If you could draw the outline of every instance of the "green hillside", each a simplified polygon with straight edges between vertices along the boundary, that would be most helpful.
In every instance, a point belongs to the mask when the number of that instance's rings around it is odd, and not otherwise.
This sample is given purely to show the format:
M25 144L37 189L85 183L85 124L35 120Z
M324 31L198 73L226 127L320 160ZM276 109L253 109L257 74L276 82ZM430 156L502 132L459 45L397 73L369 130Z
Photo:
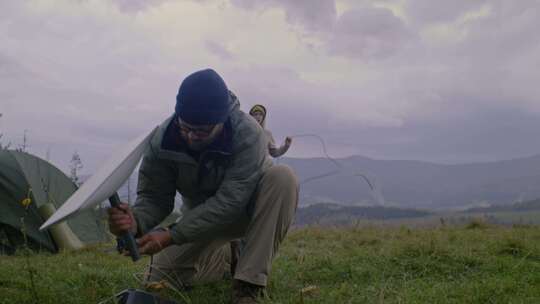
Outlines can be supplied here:
M465 228L419 229L397 228L322 228L312 227L291 232L276 261L269 288L271 298L267 303L540 303L540 227L492 227L476 223ZM20 255L0 258L0 303L97 303L110 297L116 292L128 287L140 287L137 279L143 271L146 260L135 264L128 259L109 252L107 248L93 248L82 252L53 255ZM167 294L181 303L228 303L230 282L221 282L209 286L199 287L182 295L170 290Z

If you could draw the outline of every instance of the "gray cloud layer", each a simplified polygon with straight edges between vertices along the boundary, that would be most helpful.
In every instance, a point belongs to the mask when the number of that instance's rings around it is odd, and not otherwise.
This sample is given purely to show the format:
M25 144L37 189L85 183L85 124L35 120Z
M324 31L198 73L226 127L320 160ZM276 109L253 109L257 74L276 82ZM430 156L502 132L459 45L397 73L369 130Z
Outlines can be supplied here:
M12 142L19 143L24 129L28 128L33 150L42 155L47 148L52 147L53 160L64 166L75 149L94 167L117 144L136 136L171 113L177 88L182 78L194 70L211 66L217 69L240 98L245 109L256 103L268 104L270 127L279 139L291 134L316 133L325 137L332 155L362 154L376 158L422 159L451 162L500 159L539 153L540 144L535 133L540 129L540 36L536 33L540 23L540 4L536 1L434 1L418 0L396 1L318 1L244 0L188 2L164 1L59 1L55 8L36 2L1 2L0 7L0 111L0 126ZM297 138L289 155L322 156L320 144L312 139Z
M404 3L403 10L407 18L403 20L387 8L372 5L378 2L357 1L353 7L336 17L335 24L326 23L326 34L315 33L323 42L320 50L330 55L348 58L353 62L367 62L368 66L356 65L370 69L375 65L377 75L368 85L356 87L358 92L355 97L368 98L372 97L380 103L393 104L405 112L389 110L386 115L395 117L388 121L401 121L398 127L380 128L355 126L354 130L343 132L330 126L326 134L337 142L353 142L369 155L396 158L420 158L451 161L494 159L538 153L540 144L532 138L539 125L540 95L534 79L540 79L538 68L540 60L539 35L534 34L540 23L540 5L536 0L513 3L506 1L437 1L411 0ZM345 85L334 89L334 94L346 99ZM431 31L441 31L442 38L433 39L424 33ZM305 22L305 30L311 30L316 21ZM282 8L292 14L293 10L283 4ZM350 140L355 132L358 140ZM313 87L306 90L322 89ZM378 1L390 3L395 1Z
M287 21L294 24L300 24L304 26L309 30L319 31L320 30L324 31L331 27L335 21L336 17L336 9L334 0L322 0L300 1L276 0L231 0L231 4L247 9L253 9L262 10L270 8L279 7L283 8L286 14Z
M395 16L388 9L374 8L364 8L362 9L354 9L347 11L340 16L332 30L327 45L327 49L331 55L341 55L346 57L364 59L375 59L386 58L399 52L416 38L409 30L402 20Z

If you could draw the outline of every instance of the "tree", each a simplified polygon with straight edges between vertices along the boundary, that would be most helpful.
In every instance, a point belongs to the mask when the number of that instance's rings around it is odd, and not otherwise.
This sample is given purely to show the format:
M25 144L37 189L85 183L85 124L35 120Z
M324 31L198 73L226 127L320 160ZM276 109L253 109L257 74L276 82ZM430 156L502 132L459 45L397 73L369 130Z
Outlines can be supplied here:
M81 159L77 151L75 151L72 156L70 163L70 177L73 182L78 186L82 184L80 180L79 179L79 173L83 166Z
M9 143L6 145L2 144L1 138L2 140L3 135L4 134L0 133L0 150L4 149L8 149L10 145Z
M28 130L26 129L24 130L23 139L23 143L19 145L19 146L16 150L20 152L27 152L29 146L28 145L28 140L27 136Z
M2 138L4 134L0 132L0 150L3 149L8 149L10 147L10 143L4 144L2 142ZM1 119L3 115L1 112L0 115L0 119Z

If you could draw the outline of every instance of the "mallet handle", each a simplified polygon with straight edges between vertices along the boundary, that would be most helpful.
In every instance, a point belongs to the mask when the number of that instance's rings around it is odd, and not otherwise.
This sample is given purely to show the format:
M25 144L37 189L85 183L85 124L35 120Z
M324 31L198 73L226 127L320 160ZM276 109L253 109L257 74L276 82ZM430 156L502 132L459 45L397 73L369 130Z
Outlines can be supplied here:
M123 248L128 250L132 259L134 262L140 259L140 256L137 244L133 235L130 231L126 231L120 238L119 243L121 243L122 244L118 247L123 247ZM111 205L111 207L119 207L121 202L117 192L115 192L114 195L109 198L109 201Z

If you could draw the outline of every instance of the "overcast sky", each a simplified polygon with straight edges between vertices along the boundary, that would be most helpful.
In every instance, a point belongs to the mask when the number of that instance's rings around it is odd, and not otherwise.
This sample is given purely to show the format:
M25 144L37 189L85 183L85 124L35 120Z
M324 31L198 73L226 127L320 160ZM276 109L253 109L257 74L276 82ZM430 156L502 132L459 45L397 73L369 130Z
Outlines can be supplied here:
M269 111L268 124L279 142L287 135L314 133L325 138L331 156L344 156L358 154L378 159L413 159L449 163L507 159L540 153L540 1L536 0L372 0L208 0L204 1L172 0L2 0L0 4L0 114L0 130L15 146L20 144L26 128L31 152L45 158L48 150L51 161L65 171L71 155L77 149L88 172L92 172L114 149L157 124L172 113L179 84L190 72L209 67L214 68L238 96L245 111L256 102L266 105ZM322 156L322 148L315 139L297 138L287 156L300 157Z

